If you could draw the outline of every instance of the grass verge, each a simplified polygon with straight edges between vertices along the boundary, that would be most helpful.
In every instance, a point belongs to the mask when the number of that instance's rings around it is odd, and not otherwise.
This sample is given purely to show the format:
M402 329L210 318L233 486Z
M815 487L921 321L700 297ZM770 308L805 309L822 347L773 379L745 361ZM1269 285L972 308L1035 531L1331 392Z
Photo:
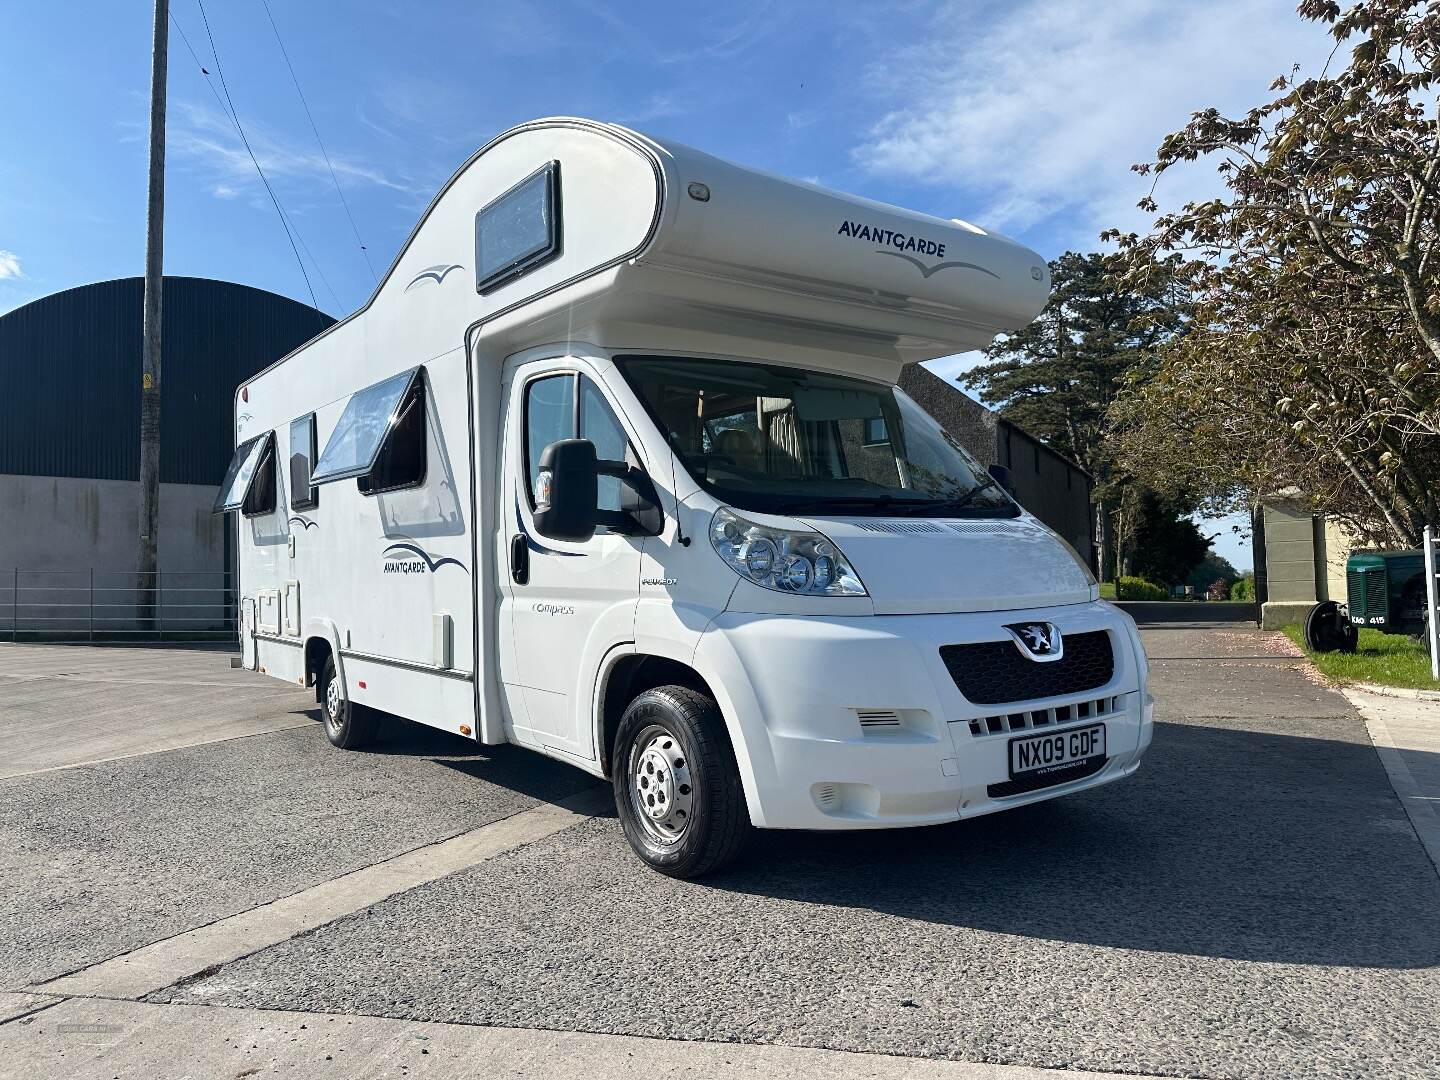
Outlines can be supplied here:
M1100 596L1101 599L1114 601L1116 598L1116 584L1113 582L1103 582L1099 584Z
M1324 675L1339 682L1368 682L1387 686L1422 689L1440 689L1430 676L1430 658L1423 644L1407 636L1386 634L1367 628L1360 629L1357 651L1353 655L1339 652L1315 653L1305 647L1303 629L1297 625L1283 627L1283 633L1305 652L1307 656Z

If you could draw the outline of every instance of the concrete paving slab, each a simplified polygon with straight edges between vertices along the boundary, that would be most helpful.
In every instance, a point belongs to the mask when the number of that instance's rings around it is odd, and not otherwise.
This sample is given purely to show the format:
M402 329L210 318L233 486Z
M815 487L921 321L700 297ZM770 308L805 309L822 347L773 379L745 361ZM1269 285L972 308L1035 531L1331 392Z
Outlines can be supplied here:
M449 1025L341 1015L153 1005L115 1001L71 1000L25 1022L0 1027L0 1080L149 1080L164 1076L242 1077L344 1077L348 1080L389 1077L446 1080L534 1077L546 1080L667 1080L1007 1080L1121 1080L1117 1075L911 1059L775 1046L697 1043L551 1031Z
M556 804L544 804L437 843L352 872L275 901L135 950L35 987L37 993L136 998L233 961L448 874L473 867L486 860L572 826L605 806L607 790L598 785Z
M1 780L0 783L0 987L19 987L43 981L251 908L576 792L594 782L568 766L514 747L482 748L449 734L398 722L376 746L359 753L331 748L318 721L305 728Z
M1362 722L1340 696L1309 683L1301 670L1236 659L1235 669L1182 662L1155 667L1164 723L1143 769L1128 781L1052 803L944 828L883 834L763 834L746 866L701 883L676 882L644 870L626 853L614 819L598 819L399 896L155 996L150 1000L291 1009L722 1042L767 1043L1039 1067L1225 1077L1429 1077L1440 1071L1440 883L1392 790ZM484 932L454 933L470 920ZM1196 650L1221 646L1200 636Z
M65 999L60 996L39 993L21 992L0 992L0 1024L31 1014L41 1009L57 1004Z
M0 647L0 777L23 775L311 725L314 693L230 665L230 652L216 649L102 647L21 644Z
M1432 862L1440 873L1440 702L1421 699L1405 699L1347 688L1345 695L1365 719L1371 736L1396 792Z

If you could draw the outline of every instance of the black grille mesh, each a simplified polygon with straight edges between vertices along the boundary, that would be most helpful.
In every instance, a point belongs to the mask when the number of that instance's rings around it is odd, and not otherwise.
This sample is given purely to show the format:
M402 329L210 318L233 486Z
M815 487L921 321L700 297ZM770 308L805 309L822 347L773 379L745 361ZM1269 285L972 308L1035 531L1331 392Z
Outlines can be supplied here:
M1114 660L1110 636L1105 630L1063 636L1063 657L1057 661L1042 662L1029 659L1012 640L941 646L940 656L960 692L973 704L995 704L1017 702L1086 692L1107 685L1114 675Z

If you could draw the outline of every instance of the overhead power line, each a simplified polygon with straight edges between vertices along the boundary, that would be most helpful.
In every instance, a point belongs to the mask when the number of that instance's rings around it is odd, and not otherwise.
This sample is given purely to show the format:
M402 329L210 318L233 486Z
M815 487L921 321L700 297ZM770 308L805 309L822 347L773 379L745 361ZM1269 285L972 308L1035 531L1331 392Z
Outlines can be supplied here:
M222 111L231 121L274 207L299 268L312 304L318 309L318 304L310 277L300 253L300 246L305 246L306 253L310 254L297 229L289 218L256 156L240 121L226 83L214 38L202 0L197 0L210 46L216 73L219 77L224 96L223 101L210 78L210 72L200 60L182 27L172 14L171 19L197 66L206 80ZM312 254L311 259L317 271L339 308L344 308Z
M283 58L321 152L336 191L358 245L374 282L378 285L378 276L368 253L368 249L359 232L356 222L340 185L326 148L275 21L268 0L261 0Z

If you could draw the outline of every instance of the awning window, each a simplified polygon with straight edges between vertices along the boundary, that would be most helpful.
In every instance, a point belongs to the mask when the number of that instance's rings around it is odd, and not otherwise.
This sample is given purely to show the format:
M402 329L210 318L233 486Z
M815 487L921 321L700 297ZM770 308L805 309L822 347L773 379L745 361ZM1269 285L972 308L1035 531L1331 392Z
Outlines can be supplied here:
M265 432L246 441L237 448L220 487L213 509L215 513L241 509L249 516L274 510L275 489L273 432Z
M401 405L406 402L421 369L417 367L377 383L356 393L351 397L312 472L311 483L316 485L370 474L388 435L400 420Z

